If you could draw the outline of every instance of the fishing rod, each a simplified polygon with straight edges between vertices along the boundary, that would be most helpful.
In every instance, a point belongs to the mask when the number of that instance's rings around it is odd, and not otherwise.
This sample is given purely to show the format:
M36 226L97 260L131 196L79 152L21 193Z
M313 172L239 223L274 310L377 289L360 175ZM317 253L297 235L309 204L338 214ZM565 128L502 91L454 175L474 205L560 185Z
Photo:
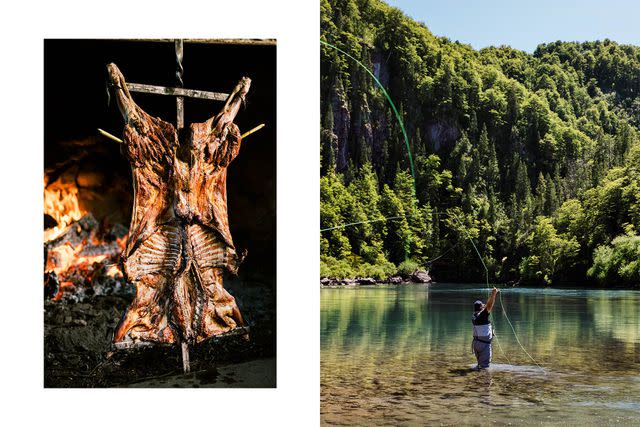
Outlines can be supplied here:
M328 228L320 229L321 232L333 230L338 229L342 229L351 226L369 223L380 222L382 221L393 220L401 219L409 217L415 216L415 214L413 215L406 215L390 217L382 218L381 219L367 220L358 222L350 223Z

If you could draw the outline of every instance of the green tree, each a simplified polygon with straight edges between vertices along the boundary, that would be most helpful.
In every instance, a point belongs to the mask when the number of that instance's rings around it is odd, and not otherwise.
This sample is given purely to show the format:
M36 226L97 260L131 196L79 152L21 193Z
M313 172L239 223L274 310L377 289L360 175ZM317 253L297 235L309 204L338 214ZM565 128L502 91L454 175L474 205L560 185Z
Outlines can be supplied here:
M358 207L363 215L364 221L377 221L378 222L367 222L354 228L359 233L353 237L359 244L359 249L356 253L361 256L368 263L375 264L384 261L383 242L385 231L385 223L378 220L383 217L379 207L380 197L378 193L378 182L374 171L370 164L365 164L360 170L357 176L351 183L348 188L349 192L357 202Z
M520 264L520 272L525 280L540 282L547 284L552 284L558 273L565 267L571 266L579 250L579 245L575 237L569 238L563 235L558 235L556 230L549 218L539 216L536 221L534 229L529 235L526 240L526 245L530 255L523 258Z
M610 245L606 245L598 246L594 252L593 263L592 267L588 271L589 275L596 278L601 284L620 283L636 287L640 287L640 236L630 234L616 237Z
M385 217L393 219L387 222L387 235L384 244L389 260L397 265L408 258L411 238L411 234L402 201L396 195L389 186L385 184L382 191L380 205L380 210Z
M410 165L403 135L388 101L368 73L344 55L328 47L321 46L321 219L323 226L368 220L388 212L410 212L405 225L394 221L367 223L321 232L322 270L342 274L386 274L390 269L390 261L414 265L455 245L460 233L452 224L433 220L430 210L458 212L461 222L472 230L485 262L506 280L522 278L536 283L585 280L597 250L600 267L619 236L637 235L640 230L640 107L639 99L640 47L617 44L609 40L582 43L560 42L539 45L533 55L504 46L475 50L466 45L433 35L426 27L379 0L321 0L321 38L339 47L376 72L400 112L408 134L415 163L415 195L407 172ZM451 253L455 268L445 256L433 267L476 274L477 261L462 244ZM565 254L574 249L573 242L578 242L577 256L545 257L556 246L556 253ZM539 216L550 222L552 228L544 226ZM542 242L553 244L544 251Z
M547 207L546 199L548 191L547 182L542 173L539 173L538 178L536 189L536 199L535 206L537 215L542 215L547 213L546 205Z

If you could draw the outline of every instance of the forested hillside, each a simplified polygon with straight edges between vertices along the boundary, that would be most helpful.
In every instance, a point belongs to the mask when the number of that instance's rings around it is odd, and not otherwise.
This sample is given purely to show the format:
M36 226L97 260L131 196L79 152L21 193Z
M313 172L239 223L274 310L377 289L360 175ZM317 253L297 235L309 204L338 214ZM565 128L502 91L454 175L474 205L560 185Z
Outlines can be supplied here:
M419 266L429 269L437 280L483 281L484 270L466 235L471 235L490 271L491 281L540 284L589 283L611 286L640 286L640 47L620 45L608 40L584 43L558 42L539 46L533 55L504 46L475 50L469 46L434 35L424 26L378 0L321 0L321 38L353 56L366 65L385 86L401 114L408 134L415 167L415 187L402 131L387 100L369 74L352 59L330 47L321 47L321 229L389 217L399 218L321 232L321 275L342 277L369 276L380 278Z

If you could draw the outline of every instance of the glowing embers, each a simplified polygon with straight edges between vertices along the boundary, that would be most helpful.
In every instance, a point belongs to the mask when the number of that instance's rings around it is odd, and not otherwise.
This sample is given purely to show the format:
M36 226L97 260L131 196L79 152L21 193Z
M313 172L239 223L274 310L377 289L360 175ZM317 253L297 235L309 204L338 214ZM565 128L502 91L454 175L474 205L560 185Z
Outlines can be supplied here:
M119 224L112 226L101 225L91 213L85 213L80 207L77 188L74 183L60 178L44 188L45 210L45 232L44 248L45 252L45 296L57 301L64 297L81 300L86 296L96 294L106 294L134 290L128 289L117 264L126 241L127 228Z

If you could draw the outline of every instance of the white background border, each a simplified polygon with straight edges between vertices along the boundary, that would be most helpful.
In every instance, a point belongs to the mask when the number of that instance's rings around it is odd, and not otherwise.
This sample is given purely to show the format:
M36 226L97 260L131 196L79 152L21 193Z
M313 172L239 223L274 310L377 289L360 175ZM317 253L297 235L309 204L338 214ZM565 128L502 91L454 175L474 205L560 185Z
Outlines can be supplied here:
M239 0L201 2L176 0L148 2L101 1L3 2L0 20L3 44L0 69L2 85L2 130L0 134L2 186L2 273L0 282L2 345L0 353L2 425L103 425L186 426L193 423L247 425L281 424L312 425L319 423L319 144L319 1L286 1ZM170 38L174 37L197 38L276 38L278 87L277 186L278 310L277 389L103 390L43 389L42 234L43 111L43 38ZM73 111L69 111L68 121L73 122Z

